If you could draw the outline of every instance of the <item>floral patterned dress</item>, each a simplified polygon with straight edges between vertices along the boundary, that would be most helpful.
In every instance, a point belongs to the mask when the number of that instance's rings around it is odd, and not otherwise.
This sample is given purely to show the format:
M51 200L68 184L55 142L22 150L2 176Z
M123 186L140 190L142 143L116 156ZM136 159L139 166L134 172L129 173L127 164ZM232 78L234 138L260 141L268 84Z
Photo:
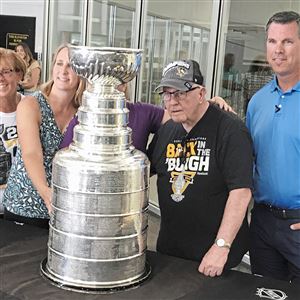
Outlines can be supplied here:
M40 218L44 219L49 218L48 212L45 204L27 174L22 157L20 146L18 147L14 163L11 168L9 177L7 182L7 186L4 192L3 203L4 207L10 212L17 215L33 218ZM48 184L50 187L52 174L52 162L55 154L58 150L59 146L63 139L63 135L59 129L54 118L54 115L52 110L46 99L41 92L37 92L33 95L37 100L40 107L41 116L40 135L43 153L45 171Z

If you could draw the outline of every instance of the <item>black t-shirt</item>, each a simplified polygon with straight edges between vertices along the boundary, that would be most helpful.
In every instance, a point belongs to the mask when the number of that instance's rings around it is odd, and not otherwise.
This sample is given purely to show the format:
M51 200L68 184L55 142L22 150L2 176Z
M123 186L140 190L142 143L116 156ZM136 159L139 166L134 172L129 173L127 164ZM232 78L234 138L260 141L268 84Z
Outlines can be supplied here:
M152 172L158 175L157 185L161 215L161 225L157 245L157 250L163 253L194 260L200 261L214 242L222 219L229 192L234 189L243 188L252 188L252 142L245 125L233 114L225 112L211 104L205 114L188 134L182 125L171 120L161 127L150 146L148 155L151 161ZM230 268L238 264L248 249L248 225L246 217L237 236L232 245L227 263L225 267ZM186 166L182 172L181 165Z

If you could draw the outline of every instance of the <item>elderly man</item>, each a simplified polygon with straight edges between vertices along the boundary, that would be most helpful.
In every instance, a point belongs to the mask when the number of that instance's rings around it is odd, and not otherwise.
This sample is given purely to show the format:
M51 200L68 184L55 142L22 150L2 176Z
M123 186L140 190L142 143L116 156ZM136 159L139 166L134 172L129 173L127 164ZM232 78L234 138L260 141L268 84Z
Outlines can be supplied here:
M248 249L248 225L246 217L247 208L251 197L252 171L252 147L251 140L246 128L240 120L231 113L225 112L205 100L205 89L203 85L203 78L197 62L190 60L170 63L164 70L160 86L162 99L171 118L158 132L150 146L148 153L152 164L152 171L159 176L157 181L159 201L161 212L161 224L157 244L157 250L162 253L199 261L199 272L212 277L220 275L224 268L232 268L239 264L244 254Z
M267 59L275 74L273 80L256 93L252 98L249 104L247 114L247 125L253 139L255 157L254 190L255 205L252 213L251 226L251 242L250 255L252 271L258 274L285 280L300 279L300 132L300 16L297 12L287 11L277 13L270 18L266 28L267 36L266 41Z

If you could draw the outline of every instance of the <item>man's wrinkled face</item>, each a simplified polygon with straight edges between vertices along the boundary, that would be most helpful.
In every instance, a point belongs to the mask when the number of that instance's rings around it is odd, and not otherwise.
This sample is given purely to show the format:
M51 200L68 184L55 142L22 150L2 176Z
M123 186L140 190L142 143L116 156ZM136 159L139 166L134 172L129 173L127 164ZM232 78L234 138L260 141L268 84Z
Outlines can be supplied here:
M199 108L204 98L205 94L204 88L199 86L195 86L192 90L185 92L179 91L173 88L168 87L164 87L162 97L165 93L165 95L169 95L164 101L167 110L171 118L176 122L184 124L187 123L193 123L198 117Z

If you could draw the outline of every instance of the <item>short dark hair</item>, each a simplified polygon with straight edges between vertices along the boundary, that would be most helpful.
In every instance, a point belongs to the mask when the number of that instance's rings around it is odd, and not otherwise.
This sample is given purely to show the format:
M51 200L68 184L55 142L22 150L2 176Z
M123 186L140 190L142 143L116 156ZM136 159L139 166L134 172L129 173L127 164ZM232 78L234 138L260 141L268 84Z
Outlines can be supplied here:
M268 32L268 30L271 24L274 23L282 24L286 24L290 23L295 22L298 24L298 35L300 39L300 16L297 12L293 11L281 11L283 12L278 12L273 15L268 21L266 25L266 32Z

